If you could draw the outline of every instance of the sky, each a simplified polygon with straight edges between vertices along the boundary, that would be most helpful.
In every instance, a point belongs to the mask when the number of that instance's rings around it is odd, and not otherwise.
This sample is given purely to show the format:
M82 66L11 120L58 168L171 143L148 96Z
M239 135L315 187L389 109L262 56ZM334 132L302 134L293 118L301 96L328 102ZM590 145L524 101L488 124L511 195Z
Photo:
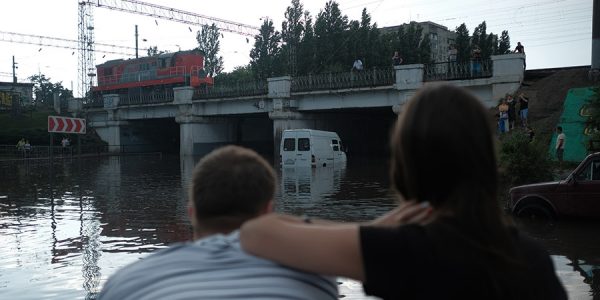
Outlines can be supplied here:
M365 7L379 27L391 26L413 21L432 21L452 29L465 22L470 32L482 21L486 21L488 31L499 35L502 30L508 30L513 50L518 40L525 46L528 69L591 65L592 0L349 0L338 0L342 13L353 19L360 19L361 10ZM96 43L135 47L134 30L137 23L139 32L139 48L157 46L159 50L177 51L195 48L197 44L195 37L199 28L175 22L100 8L94 8L95 39ZM78 30L78 0L20 0L0 2L0 32L10 32L77 40ZM8 36L0 34L0 81L12 81L12 55L18 64L17 75L19 82L27 82L29 76L40 73L50 77L53 82L61 81L66 88L77 90L77 70L78 52L75 50L36 45L29 45L3 41ZM224 0L212 1L186 0L143 0L147 2L259 27L265 17L273 19L276 29L280 31L286 8L292 1L275 0L263 1ZM225 72L249 63L249 53L253 43L253 37L248 43L245 36L224 32L221 41L221 54L225 59ZM315 17L325 5L326 0L302 0L305 9ZM119 54L96 53L96 65L108 60L129 57Z

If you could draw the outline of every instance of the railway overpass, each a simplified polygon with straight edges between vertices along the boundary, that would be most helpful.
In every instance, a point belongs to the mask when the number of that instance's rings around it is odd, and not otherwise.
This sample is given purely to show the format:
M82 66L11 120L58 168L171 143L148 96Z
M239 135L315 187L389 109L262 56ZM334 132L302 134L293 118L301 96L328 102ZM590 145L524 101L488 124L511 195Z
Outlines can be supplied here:
M524 78L524 55L519 54L492 56L490 60L481 62L479 70L474 69L473 63L450 63L402 65L387 69L374 69L357 72L320 74L298 77L279 77L260 82L237 83L233 86L218 86L202 91L195 91L189 87L175 88L173 92L144 98L115 95L104 95L102 101L85 103L84 108L89 124L109 146L109 151L142 151L148 148L170 145L171 149L178 148L180 155L202 155L219 146L232 143L248 146L261 152L278 156L278 147L283 129L306 128L336 131L348 145L350 153L359 154L386 151L389 129L403 106L420 87L431 82L446 82L469 89L488 107L496 107L498 99L517 90Z

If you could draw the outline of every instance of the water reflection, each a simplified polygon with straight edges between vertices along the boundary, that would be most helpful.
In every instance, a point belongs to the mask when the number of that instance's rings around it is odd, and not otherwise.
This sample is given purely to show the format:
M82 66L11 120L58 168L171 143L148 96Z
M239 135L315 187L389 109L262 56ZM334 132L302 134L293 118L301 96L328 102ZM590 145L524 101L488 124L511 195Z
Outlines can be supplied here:
M187 203L186 191L197 157L184 158L151 156L131 157L125 156L81 160L63 160L50 165L44 161L31 161L24 163L0 163L0 252L5 254L0 257L0 299L72 299L93 298L106 279L117 269L171 243L188 240L192 235L186 211ZM368 220L389 210L395 205L393 196L389 194L386 161L373 159L351 159L346 167L329 167L298 169L276 169L280 177L276 200L276 210L288 213L346 221ZM529 235L540 241L553 256L561 279L574 299L599 299L600 241L598 237L600 225L592 222L561 222L552 226L539 226L522 223L517 224Z
M591 221L562 220L556 223L543 223L526 220L516 220L517 224L521 230L541 243L554 257L555 266L563 283L568 291L571 299L600 299L600 239L598 235L600 231L600 223Z

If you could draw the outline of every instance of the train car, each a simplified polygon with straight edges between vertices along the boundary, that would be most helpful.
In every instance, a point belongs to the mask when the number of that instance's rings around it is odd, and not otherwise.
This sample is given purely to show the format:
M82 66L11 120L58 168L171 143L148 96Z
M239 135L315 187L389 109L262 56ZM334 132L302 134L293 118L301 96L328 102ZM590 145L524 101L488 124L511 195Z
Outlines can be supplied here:
M149 95L155 93L159 93L180 86L190 86L198 88L204 85L213 85L213 78L209 77L204 70L204 53L199 50L189 50L125 60L121 59L111 60L97 66L98 85L92 88L93 95L110 94Z

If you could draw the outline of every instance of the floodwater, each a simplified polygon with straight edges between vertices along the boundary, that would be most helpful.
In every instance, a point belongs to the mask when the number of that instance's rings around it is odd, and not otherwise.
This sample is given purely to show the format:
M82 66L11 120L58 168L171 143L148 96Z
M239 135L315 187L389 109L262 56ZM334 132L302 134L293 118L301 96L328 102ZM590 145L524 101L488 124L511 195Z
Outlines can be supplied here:
M0 299L93 299L108 277L119 268L171 243L188 240L192 234L186 214L186 188L196 159L190 158L180 161L178 157L151 155L143 156L103 157L88 159L59 160L51 166L46 161L0 162L0 266ZM288 213L346 221L368 220L394 207L394 201L388 192L386 160L350 160L345 168L330 167L304 170L286 169L279 171L280 179L276 209ZM518 223L525 232L541 242L552 255L560 278L565 285L571 299L600 299L600 223L562 222L552 225ZM356 282L345 281L340 288L346 299L362 299L360 287Z

